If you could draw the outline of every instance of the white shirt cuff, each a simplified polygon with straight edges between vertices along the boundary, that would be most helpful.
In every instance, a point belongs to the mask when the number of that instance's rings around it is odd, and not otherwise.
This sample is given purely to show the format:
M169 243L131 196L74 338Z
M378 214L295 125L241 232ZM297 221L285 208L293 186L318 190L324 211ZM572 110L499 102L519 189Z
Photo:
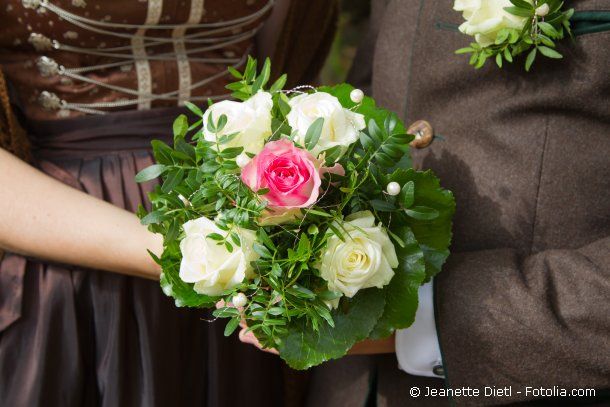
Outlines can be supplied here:
M433 288L433 283L432 281L419 287L419 304L414 323L409 328L396 331L395 340L395 345L399 368L404 371L413 375L439 378L443 378L442 359L436 329L434 313Z

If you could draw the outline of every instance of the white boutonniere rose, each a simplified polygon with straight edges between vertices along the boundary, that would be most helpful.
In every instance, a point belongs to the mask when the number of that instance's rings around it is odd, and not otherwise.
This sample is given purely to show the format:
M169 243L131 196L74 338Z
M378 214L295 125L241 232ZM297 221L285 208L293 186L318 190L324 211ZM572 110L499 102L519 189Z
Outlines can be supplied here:
M394 270L399 264L395 249L385 229L380 225L375 225L375 219L371 211L362 211L346 217L341 229L349 233L344 242L336 235L330 236L327 241L327 247L320 261L319 268L322 278L327 281L329 290L342 292L346 297L352 297L361 289L372 287L381 288L389 283L394 275Z
M488 46L494 43L497 35L500 30L506 28L512 28L520 30L524 27L527 19L508 12L503 8L513 6L509 0L455 0L454 6L454 10L463 12L463 16L466 21L458 29L463 33L474 37L476 42L484 47ZM530 3L532 1L526 0Z
M256 154L262 150L265 141L271 134L271 125L272 117L271 112L273 105L272 97L270 93L261 91L246 101L242 102L225 100L214 104L207 109L203 116L203 135L206 141L216 142L216 138L224 135L237 134L233 139L222 145L223 148L236 147L244 147L244 152ZM227 118L227 122L223 129L217 134L209 130L206 126L211 115L215 124L223 113Z
M296 141L304 145L307 131L313 122L319 118L324 118L324 122L320 137L316 146L311 150L315 157L323 151L339 145L344 153L347 147L357 141L359 136L359 131L365 128L364 116L344 108L336 97L326 92L317 92L312 94L303 94L295 97L289 101L291 109L287 116L288 124L296 133Z
M250 262L257 260L258 256L251 248L257 237L253 231L241 229L237 231L241 241L241 247L233 246L232 253L223 245L207 236L214 233L226 238L227 232L220 229L212 220L203 217L186 222L183 226L186 237L180 242L182 257L179 274L180 278L187 283L194 283L194 289L197 293L213 296L220 295L224 290L232 288L242 283L245 278L252 279L254 272Z

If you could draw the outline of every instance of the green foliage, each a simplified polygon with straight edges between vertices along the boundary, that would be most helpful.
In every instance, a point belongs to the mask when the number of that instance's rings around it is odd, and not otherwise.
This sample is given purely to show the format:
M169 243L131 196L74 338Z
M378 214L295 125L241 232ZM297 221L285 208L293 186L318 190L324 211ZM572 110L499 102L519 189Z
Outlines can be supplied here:
M291 367L303 369L344 355L353 344L368 337L378 338L411 324L417 308L417 287L437 273L447 257L454 203L450 192L442 189L432 172L417 172L410 167L409 143L414 137L406 134L405 127L395 114L375 106L374 100L367 96L360 104L350 100L351 85L341 85L316 89L336 96L344 107L363 115L366 125L357 141L346 149L334 148L323 152L328 166L339 164L345 169L345 176L327 174L322 182L320 199L310 207L301 209L299 218L281 225L260 226L259 220L268 207L265 197L269 190L252 191L241 181L236 159L243 151L243 147L227 146L238 134L224 134L229 119L224 115L190 123L186 115L180 115L173 124L174 142L172 147L158 140L152 143L156 164L140 172L136 177L138 182L145 182L161 177L161 184L149 195L153 210L148 212L141 208L138 214L151 231L164 235L164 252L156 261L162 266L161 286L165 294L174 298L177 306L212 308L220 299L228 304L236 293L244 293L249 300L242 309L225 306L213 311L215 318L228 318L224 335L233 334L242 318L264 347L275 347ZM342 224L345 217L360 210L370 210L387 229L395 244L400 263L390 284L382 289L372 288L361 290L351 299L331 290L318 269L329 238L334 235L345 241L352 237ZM255 230L256 240L250 249L259 256L252 264L256 276L214 297L196 293L193 284L182 281L179 276L181 257L180 242L184 236L182 226L185 222L201 217L213 219L222 233L207 234L208 240L233 252L243 245L236 229ZM229 69L237 81L227 86L236 98L246 100L258 91L267 89L271 66L267 60L257 73L257 62L250 58L243 73ZM286 120L291 95L281 91L287 77L281 76L268 90L273 93L272 134L268 141L290 136L293 132ZM311 125L304 139L304 147L312 151L316 147L324 127L324 118L318 118ZM389 196L383 191L391 180L402 185L398 196ZM185 106L199 117L204 114L201 108L190 103ZM338 302L338 308L329 307L330 302ZM205 128L206 138L200 137Z
M563 4L562 0L542 0L537 2L537 8L547 3L549 7L549 13L543 17L537 15L535 6L528 1L520 0L510 0L513 6L503 8L508 12L527 19L525 25L522 30L511 28L504 28L499 31L493 44L483 47L475 42L466 47L457 50L455 54L471 54L469 63L478 69L484 66L487 60L493 58L500 69L505 61L511 64L516 56L528 52L525 61L526 72L530 70L538 54L554 59L560 59L564 57L555 49L557 41L563 39L566 34L572 35L569 21L574 12L574 9L562 10Z

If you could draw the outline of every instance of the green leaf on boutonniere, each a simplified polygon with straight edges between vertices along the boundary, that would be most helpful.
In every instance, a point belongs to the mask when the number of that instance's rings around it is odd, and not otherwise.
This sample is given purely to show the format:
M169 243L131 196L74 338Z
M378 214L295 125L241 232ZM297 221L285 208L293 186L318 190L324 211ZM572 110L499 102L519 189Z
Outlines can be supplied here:
M528 55L526 59L525 66L526 71L529 71L535 59L537 53L537 49L535 48L533 48Z

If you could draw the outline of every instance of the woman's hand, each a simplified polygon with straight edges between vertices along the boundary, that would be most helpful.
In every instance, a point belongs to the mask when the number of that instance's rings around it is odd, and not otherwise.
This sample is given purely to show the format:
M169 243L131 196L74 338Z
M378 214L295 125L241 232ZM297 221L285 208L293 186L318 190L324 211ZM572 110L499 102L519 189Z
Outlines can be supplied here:
M263 348L259 341L251 331L247 331L248 327L243 319L240 323L241 329L239 333L239 338L241 342L252 345L265 352L277 355L279 355L279 353L276 349L272 348Z
M347 355L385 354L388 353L395 353L395 338L393 333L390 337L378 340L365 340L354 345ZM240 324L241 328L239 335L240 341L254 346L263 351L277 355L279 355L276 349L270 348L263 348L258 340L252 332L247 331L247 326L244 320Z

